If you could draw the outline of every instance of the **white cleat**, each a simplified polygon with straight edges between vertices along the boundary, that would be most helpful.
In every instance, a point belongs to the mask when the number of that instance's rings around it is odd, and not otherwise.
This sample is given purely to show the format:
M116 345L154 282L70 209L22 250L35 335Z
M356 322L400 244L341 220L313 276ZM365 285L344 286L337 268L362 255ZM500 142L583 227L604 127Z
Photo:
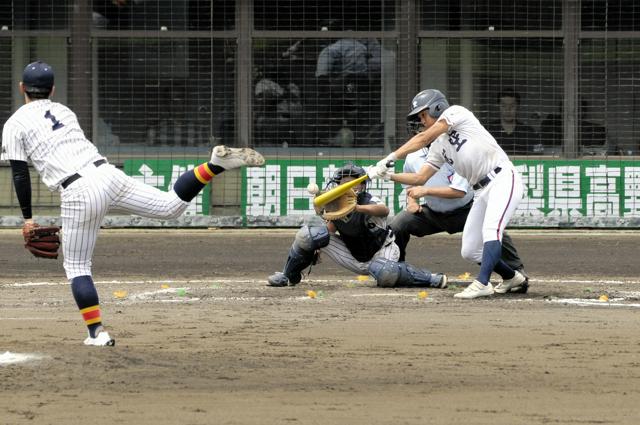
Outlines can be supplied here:
M232 148L222 145L214 146L212 153L210 162L227 170L238 168L245 166L252 167L264 165L265 161L262 155L253 149L247 148Z
M115 346L115 340L110 337L106 331L103 330L98 332L97 337L93 338L89 335L84 341L84 345L93 346Z
M486 286L476 280L475 280L461 292L454 295L455 298L464 299L472 299L480 297L490 296L494 294L494 289L490 281Z
M504 294L508 292L513 288L519 287L525 283L527 279L523 274L516 270L513 278L504 281L499 284L495 287L495 292L499 294Z

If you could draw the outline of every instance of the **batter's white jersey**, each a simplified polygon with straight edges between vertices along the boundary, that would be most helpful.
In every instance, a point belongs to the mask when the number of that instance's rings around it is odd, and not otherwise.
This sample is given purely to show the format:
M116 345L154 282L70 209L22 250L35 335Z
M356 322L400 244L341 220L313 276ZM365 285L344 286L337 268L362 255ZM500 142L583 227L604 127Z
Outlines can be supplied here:
M471 111L459 105L455 105L446 109L437 121L443 120L449 125L448 138L439 137L431 143L427 162L438 169L445 163L450 164L456 172L469 181L472 186L477 183L494 169L501 164L509 162L508 157L493 137L480 123Z
M444 198L432 196L424 196L424 202L431 210L442 213L452 211L464 206L473 199L474 193L467 180L455 172L452 166L445 162L441 167L424 185L426 187L448 187L465 193L465 196L461 198ZM407 155L403 168L403 173L418 173L426 163L429 151L429 148L423 148ZM444 134L438 137L447 140L447 135Z
M33 101L22 106L5 123L2 135L2 154L0 159L26 161L30 159L34 167L40 175L44 183L51 191L58 190L61 183L69 177L90 164L102 158L97 149L85 136L74 113L67 106L48 100Z

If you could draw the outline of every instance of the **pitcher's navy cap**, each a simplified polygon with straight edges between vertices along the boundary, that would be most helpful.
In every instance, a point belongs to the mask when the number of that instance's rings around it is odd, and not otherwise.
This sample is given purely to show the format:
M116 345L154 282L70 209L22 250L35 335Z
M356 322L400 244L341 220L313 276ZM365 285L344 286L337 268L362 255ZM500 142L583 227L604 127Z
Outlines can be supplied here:
M51 66L41 61L37 61L27 65L23 72L23 77L22 81L26 91L39 93L42 92L50 92L54 84L54 74Z

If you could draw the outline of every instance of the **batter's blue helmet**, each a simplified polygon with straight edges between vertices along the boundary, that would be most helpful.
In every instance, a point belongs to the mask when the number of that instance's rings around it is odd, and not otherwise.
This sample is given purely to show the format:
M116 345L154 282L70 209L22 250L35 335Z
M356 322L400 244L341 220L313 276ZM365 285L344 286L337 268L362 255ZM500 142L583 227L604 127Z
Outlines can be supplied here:
M427 89L417 94L412 100L410 108L410 112L407 117L407 121L413 121L418 114L423 111L426 110L431 117L437 118L450 106L444 94L438 90L434 89Z

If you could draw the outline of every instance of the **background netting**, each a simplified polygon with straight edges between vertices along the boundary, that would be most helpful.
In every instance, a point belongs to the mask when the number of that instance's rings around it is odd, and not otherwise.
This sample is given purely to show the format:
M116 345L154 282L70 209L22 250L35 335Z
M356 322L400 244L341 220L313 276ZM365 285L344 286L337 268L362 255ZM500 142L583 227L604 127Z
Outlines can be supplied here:
M262 179L264 198L280 183L294 189L315 178L321 183L328 166L350 160L368 163L406 141L405 118L411 98L423 88L438 88L446 94L451 104L461 104L472 110L515 161L522 161L529 190L527 215L544 217L573 210L620 215L636 213L638 166L640 102L640 7L637 2L598 0L453 1L347 0L76 0L10 1L0 3L0 108L2 124L23 102L16 87L25 64L38 58L52 64L56 72L56 100L70 106L77 114L87 135L112 162L166 190L180 172L207 158L212 145L253 146L277 166L259 176L231 173L216 181L204 199L206 215L287 214L305 206L300 200L285 208L292 193L279 192L281 208L253 204L252 179ZM0 216L19 215L7 163L0 164ZM41 186L33 173L35 214L56 214L57 196ZM310 177L305 169L316 166L318 172Z

